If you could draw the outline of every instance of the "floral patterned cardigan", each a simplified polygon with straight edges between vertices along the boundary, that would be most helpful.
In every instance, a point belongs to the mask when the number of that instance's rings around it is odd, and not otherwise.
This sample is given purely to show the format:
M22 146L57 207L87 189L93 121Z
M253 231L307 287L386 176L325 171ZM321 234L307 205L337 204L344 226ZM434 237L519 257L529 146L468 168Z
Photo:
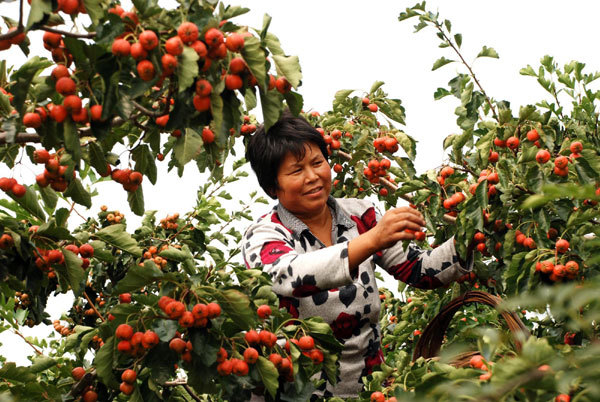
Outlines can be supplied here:
M295 317L319 316L331 325L334 335L344 346L340 361L340 373L337 385L333 386L327 382L317 394L324 396L356 397L362 388L362 377L370 373L374 366L383 362L379 324L380 302L374 271L377 264L397 279L417 288L430 289L446 285L471 270L461 264L452 238L433 250L422 250L412 244L404 251L401 242L372 256L361 263L356 271L351 276L348 259L348 242L375 226L380 216L370 201L361 199L336 199L330 196L327 202L332 214L332 246L327 247L313 235L306 225L280 204L246 230L242 243L242 251L246 266L261 269L271 276L273 283L273 291L279 296L280 308L284 307Z

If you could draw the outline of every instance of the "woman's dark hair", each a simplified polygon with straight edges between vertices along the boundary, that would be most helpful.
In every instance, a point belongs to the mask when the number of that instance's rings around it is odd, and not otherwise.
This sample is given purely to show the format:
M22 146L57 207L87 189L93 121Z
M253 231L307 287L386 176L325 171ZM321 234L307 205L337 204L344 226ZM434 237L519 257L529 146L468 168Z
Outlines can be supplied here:
M277 176L280 164L289 151L298 159L302 159L305 155L307 143L313 143L319 147L325 159L328 159L327 145L319 132L301 116L296 117L286 110L275 124L267 132L262 124L250 139L247 148L246 157L255 173L262 188L271 198L276 199L275 192L278 188Z

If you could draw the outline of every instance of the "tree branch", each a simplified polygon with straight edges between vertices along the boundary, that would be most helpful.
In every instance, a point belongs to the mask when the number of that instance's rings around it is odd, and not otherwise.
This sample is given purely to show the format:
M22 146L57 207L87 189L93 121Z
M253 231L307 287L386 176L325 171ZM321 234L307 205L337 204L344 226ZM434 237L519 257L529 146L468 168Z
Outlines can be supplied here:
M86 39L91 39L95 37L96 36L96 32L89 32L85 34L76 33L65 31L60 30L50 27L46 26L42 26L40 29L44 31L50 32L62 35L62 36L75 38Z
M436 21L435 24L436 27L443 36L447 44L453 49L460 59L463 64L465 65L468 70L470 75L473 79L477 85L484 96L488 105L492 111L494 119L499 122L499 119L496 113L495 109L485 91L482 87L470 66L465 60L462 55L451 40L447 37L446 33L442 30L442 25Z
M14 139L14 143L41 143L41 137L36 133L32 133L22 132L16 134ZM111 126L115 127L121 125L126 121L120 117L115 117L111 122ZM82 128L78 129L80 136L89 136L92 128L86 127ZM6 139L8 133L4 131L0 131L0 145L4 145L8 143Z
M186 380L181 379L177 379L172 381L167 381L162 385L166 387L183 386L184 388L195 401L201 402L202 400L201 398L197 396L189 385L188 385Z
M99 311L97 309L92 301L85 291L83 293L86 299L90 305L91 307L101 320L103 322L105 322L106 321Z
M43 353L34 345L23 336L18 330L14 329L13 328L13 332L24 340L28 345L32 347L37 355L42 355Z
M150 110L144 107L135 101L132 100L131 102L135 108L144 114L151 117L159 117L165 114L168 109L168 104L166 109L165 107L165 110L155 111Z

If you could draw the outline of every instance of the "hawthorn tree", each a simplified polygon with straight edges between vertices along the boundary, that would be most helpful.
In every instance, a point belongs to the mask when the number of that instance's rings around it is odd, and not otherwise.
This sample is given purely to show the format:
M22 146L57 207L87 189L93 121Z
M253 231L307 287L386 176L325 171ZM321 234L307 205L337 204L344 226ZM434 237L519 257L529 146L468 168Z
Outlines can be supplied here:
M301 114L302 98L296 91L302 79L298 58L285 54L266 17L260 30L236 25L235 17L249 10L210 2L181 2L178 10L161 9L155 1L134 1L134 10L124 11L119 4L95 0L32 1L30 16L5 21L11 30L0 35L0 50L15 45L28 52L28 32L40 29L51 59L37 55L18 68L0 64L1 160L12 170L28 158L40 168L35 183L19 183L12 177L0 178L5 197L0 202L0 272L2 328L20 334L20 326L50 324L45 308L50 294L73 293L73 307L53 324L57 338L38 341L26 339L34 352L31 366L21 367L6 361L0 369L0 388L19 399L84 400L248 400L252 392L271 400L306 400L323 381L336 382L340 346L329 325L318 317L295 320L271 290L269 276L240 265L238 220L252 220L249 211L253 203L267 203L255 193L235 211L223 207L237 181L244 176L243 159L228 163L235 155L234 145L251 135L259 122L249 112L260 105L265 126L272 125L285 107ZM537 70L529 66L520 73L534 76L553 99L522 107L515 116L508 102L490 98L461 53L462 35L420 3L400 14L399 20L418 18L416 29L433 28L454 59L443 57L434 63L433 70L456 60L466 69L434 94L437 99L450 95L458 98L457 123L462 132L444 140L449 159L440 167L418 175L413 165L417 142L400 128L405 118L401 100L388 97L378 81L365 94L350 90L337 91L330 112L304 114L328 142L335 179L333 196L377 197L389 208L405 199L426 216L427 231L414 233L417 244L430 249L454 235L460 255L473 254L474 272L445 290L404 292L400 298L381 288L381 322L386 363L365 378L364 399L379 400L467 398L537 400L597 399L597 298L599 173L597 92L589 88L598 75L584 72L584 64L573 61L562 68L548 56ZM142 182L158 182L156 162L164 160L181 174L190 161L211 174L210 180L199 188L197 205L191 212L161 216L144 208ZM506 324L494 309L462 305L446 332L441 360L413 356L416 343L445 304L475 287L512 300L501 308L517 312L529 330L507 335ZM112 179L122 185L133 213L144 217L139 229L127 232L125 215L105 207L74 229L68 224L76 204L90 208L96 183ZM454 358L468 344L475 349L465 367ZM495 50L484 46L478 57L498 57ZM90 25L83 27L79 17L87 12ZM61 23L78 29L56 29Z

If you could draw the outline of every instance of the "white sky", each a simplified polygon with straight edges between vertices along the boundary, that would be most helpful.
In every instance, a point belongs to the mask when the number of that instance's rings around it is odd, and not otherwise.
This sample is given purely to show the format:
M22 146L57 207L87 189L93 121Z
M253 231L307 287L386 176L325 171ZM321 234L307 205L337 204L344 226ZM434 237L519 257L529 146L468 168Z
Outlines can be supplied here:
M439 41L430 27L414 35L415 19L399 23L396 17L407 7L414 5L415 1L317 1L247 0L242 4L252 10L249 14L235 18L234 22L260 28L264 12L273 16L270 31L279 37L286 53L299 56L303 72L303 84L299 91L304 97L304 110L329 110L335 92L340 89L368 90L375 80L386 82L383 88L391 97L402 99L407 115L405 131L418 141L416 167L421 172L441 165L444 159L442 141L447 135L457 132L454 113L459 100L449 97L441 101L433 101L433 92L439 87L444 87L457 72L465 72L462 66L454 63L432 72L433 62L440 57L455 58L450 50L437 48ZM428 1L428 9L440 12L442 17L453 21L453 33L462 33L464 56L470 63L483 45L493 47L500 55L500 60L484 58L474 62L474 69L487 94L499 100L509 100L514 112L519 106L549 98L533 78L519 75L518 70L530 63L537 70L540 58L547 54L553 55L560 66L572 60L585 62L592 72L600 66L600 54L597 50L597 29L600 1L519 0L489 1L489 0ZM204 181L191 163L180 180L174 172L160 174L156 187L144 182L146 210L159 209L158 218L174 212L187 212L194 206L198 184ZM94 207L89 211L77 208L83 215L96 214L100 205L106 204L127 214L131 232L139 221L129 212L125 193L119 184L108 182L97 186L101 195L94 200ZM27 363L23 353L31 353L19 338L2 335L0 353L21 364ZM34 174L41 171L41 167L15 169L15 177L27 184L34 184ZM15 47L0 53L0 58L16 65L22 64L26 58ZM41 47L41 32L29 34L34 43L32 55L51 56ZM1 14L17 18L17 2L2 4ZM258 188L252 176L243 186L236 186L235 196ZM61 303L53 303L52 319L59 318ZM11 173L0 167L0 177ZM386 281L388 288L395 289L393 282ZM37 330L37 336L45 336L46 332ZM24 329L25 334L34 334L28 329Z

